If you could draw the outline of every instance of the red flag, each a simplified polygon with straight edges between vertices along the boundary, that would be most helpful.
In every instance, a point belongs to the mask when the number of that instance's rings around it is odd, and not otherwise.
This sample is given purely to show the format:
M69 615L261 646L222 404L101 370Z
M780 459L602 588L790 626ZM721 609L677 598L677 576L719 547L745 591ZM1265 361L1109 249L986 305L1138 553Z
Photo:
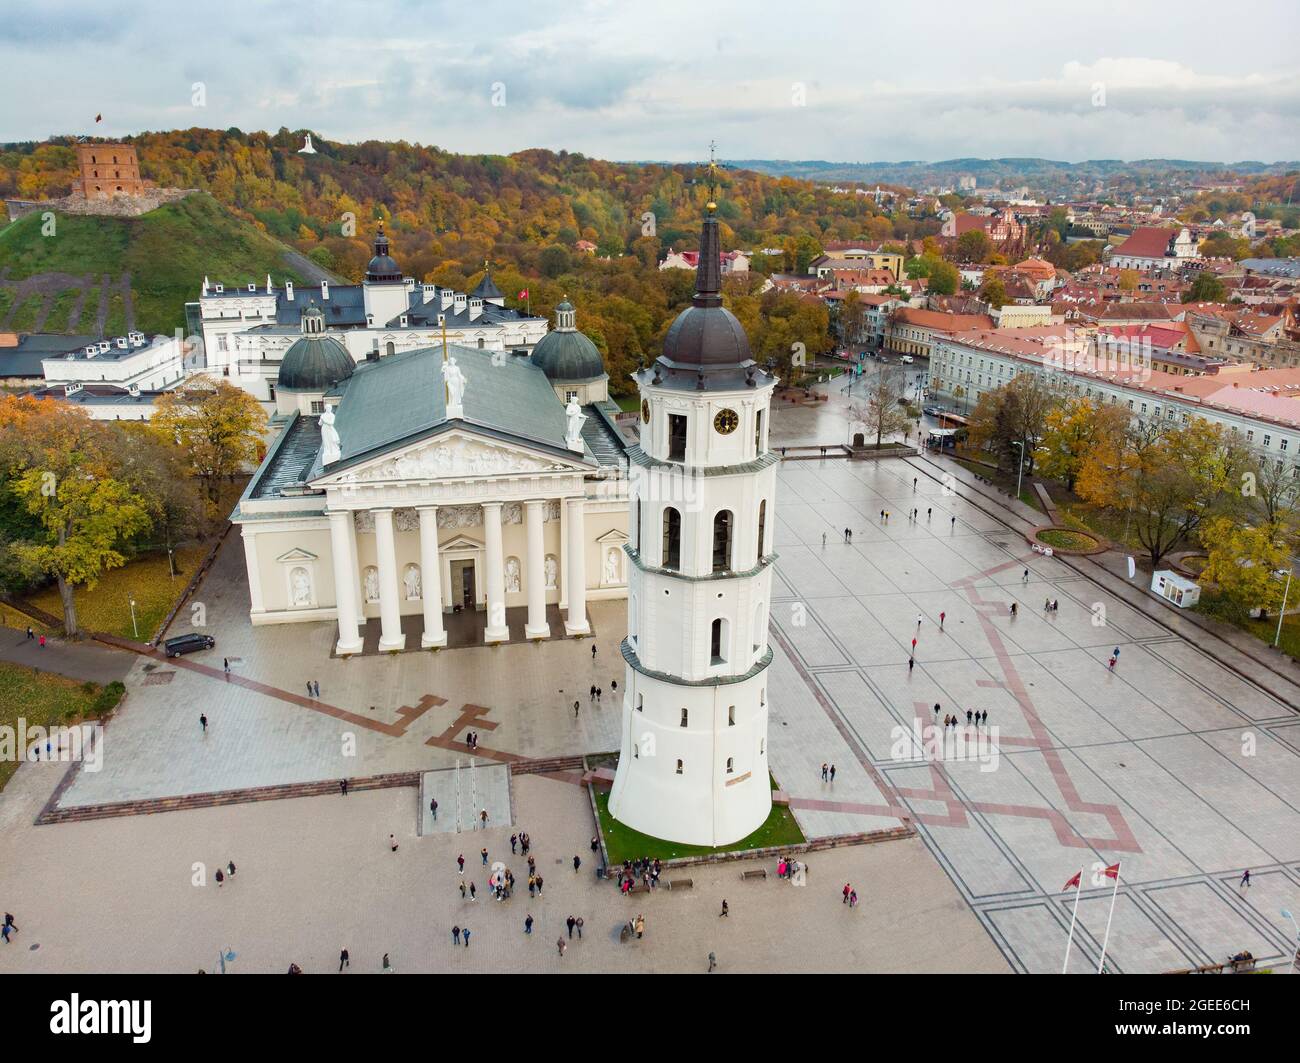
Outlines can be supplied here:
M1066 883L1062 889L1067 890L1071 888L1079 888L1081 883L1081 872L1079 872Z
M528 298L529 293L527 288L519 292L518 297L520 299L524 299Z
M1119 874L1120 864L1118 863L1114 865L1106 867L1104 871L1105 876L1117 879Z
M96 124L102 121L102 114L97 114L95 120Z

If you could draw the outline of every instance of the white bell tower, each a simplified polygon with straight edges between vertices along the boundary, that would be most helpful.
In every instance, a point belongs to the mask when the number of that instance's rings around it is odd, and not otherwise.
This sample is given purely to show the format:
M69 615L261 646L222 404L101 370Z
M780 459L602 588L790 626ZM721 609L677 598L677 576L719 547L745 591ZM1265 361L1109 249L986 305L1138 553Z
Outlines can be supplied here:
M702 232L695 298L669 329L661 358L635 375L642 400L641 444L629 451L629 622L622 652L627 663L619 763L608 806L615 819L644 834L690 844L722 847L743 839L763 824L772 809L767 750L767 671L771 656L767 635L771 588L777 456L768 449L769 410L776 379L755 365L741 323L722 306L719 235L712 202Z

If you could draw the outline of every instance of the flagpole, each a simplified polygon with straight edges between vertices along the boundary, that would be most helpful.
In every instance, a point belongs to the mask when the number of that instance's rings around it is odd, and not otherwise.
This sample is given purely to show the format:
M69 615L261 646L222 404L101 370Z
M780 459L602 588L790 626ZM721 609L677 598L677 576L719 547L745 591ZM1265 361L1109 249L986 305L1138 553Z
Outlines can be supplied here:
M1114 907L1117 894L1119 879L1119 866L1117 863L1115 871L1115 883L1112 895L1112 901L1108 918L1098 970L1098 974L1103 973L1104 964Z
M1062 974L1068 973L1068 962L1072 944L1073 931L1076 925L1077 909L1081 892L1081 882L1082 868L1081 868L1075 885L1076 895L1072 913L1072 917L1067 940L1067 947L1065 953L1065 958L1063 963Z

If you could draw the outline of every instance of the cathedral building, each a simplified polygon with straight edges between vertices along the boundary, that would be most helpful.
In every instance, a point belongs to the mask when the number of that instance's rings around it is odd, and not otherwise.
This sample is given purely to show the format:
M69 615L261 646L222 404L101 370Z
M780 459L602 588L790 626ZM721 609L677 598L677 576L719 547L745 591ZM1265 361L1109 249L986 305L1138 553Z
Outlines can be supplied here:
M778 458L768 446L770 402L777 380L755 364L743 326L722 304L719 232L712 202L701 238L694 299L667 331L662 357L636 375L641 401L641 442L629 448L628 632L622 646L626 669L619 762L609 801L609 812L620 822L651 837L714 847L738 842L762 826L771 810L767 746L769 641L768 622L774 554L773 512Z
M356 362L441 343L445 332L450 343L492 351L531 351L547 332L547 320L505 307L505 298L488 271L470 294L404 277L380 225L362 284L336 285L325 281L307 286L286 282L277 288L269 275L264 285L229 286L204 279L198 303L187 306L200 325L208 374L232 380L268 406L275 406L280 362L301 334L303 313L313 304L320 312L327 332L345 348Z
M331 306L303 293L274 293L280 311L291 297L297 333L265 380L275 404L275 439L230 519L240 528L247 568L253 625L327 620L337 623L337 655L588 634L587 600L627 596L627 443L616 425L617 407L608 397L608 378L596 346L577 329L575 309L566 301L557 306L555 331L537 335L531 352L519 343L533 320L501 311L489 277L475 298L500 312L458 317L460 326L495 330L491 344L441 343L441 327L398 329L398 350L349 346L356 332L375 338L384 331L361 326L344 332L331 327ZM360 303L390 324L394 310L430 323L437 317L402 280L380 234Z

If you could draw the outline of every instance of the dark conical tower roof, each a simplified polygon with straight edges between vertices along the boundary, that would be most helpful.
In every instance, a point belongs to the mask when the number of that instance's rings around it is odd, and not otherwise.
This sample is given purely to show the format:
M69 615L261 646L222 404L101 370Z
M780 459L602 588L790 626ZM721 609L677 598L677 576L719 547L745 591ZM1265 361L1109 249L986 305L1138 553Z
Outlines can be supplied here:
M715 207L712 201L702 227L695 291L691 306L680 313L668 330L659 364L671 372L690 373L699 388L707 388L707 375L741 370L753 364L748 338L736 317L723 306L721 290L721 255L718 222L713 213Z

